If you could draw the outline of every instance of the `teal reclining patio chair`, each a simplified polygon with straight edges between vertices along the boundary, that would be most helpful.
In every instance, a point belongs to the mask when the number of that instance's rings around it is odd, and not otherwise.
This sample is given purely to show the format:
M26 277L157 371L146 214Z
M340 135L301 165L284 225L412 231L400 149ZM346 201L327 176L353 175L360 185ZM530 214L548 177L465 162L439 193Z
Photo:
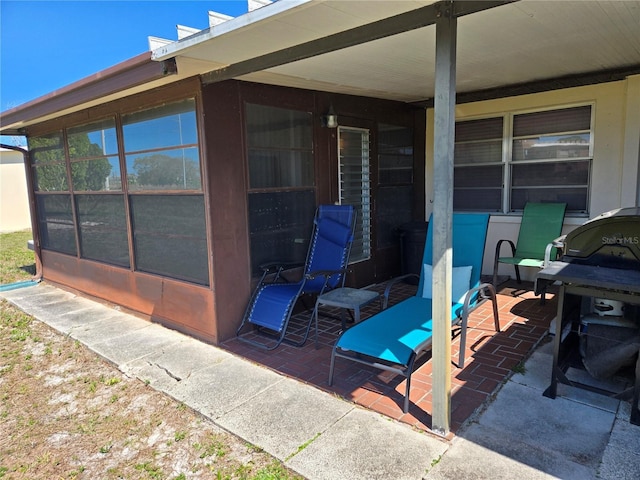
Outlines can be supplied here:
M396 373L406 377L406 392L402 411L408 412L411 377L417 357L431 349L432 341L432 281L431 272L433 243L432 222L428 224L426 243L423 258L423 267L416 295L388 308L346 330L337 340L332 351L328 384L332 385L336 356ZM496 332L500 330L495 290L492 285L480 283L480 278L489 216L481 214L456 214L453 218L453 229L452 314L452 325L460 325L460 350L458 366L464 368L468 314L484 299L490 299L493 304L493 313ZM391 281L385 292L385 308L387 303L389 292L395 281Z
M544 268L554 257L553 251L556 245L554 241L560 236L565 216L566 203L538 203L528 202L524 208L516 245L509 239L502 239L497 242L495 252L493 274L493 285L497 288L498 268L499 263L512 264L515 269L517 283L521 284L520 267L527 267ZM511 256L500 256L501 246L505 241L509 244L511 251ZM540 301L544 302L544 292L542 292Z
M263 265L263 274L248 304L241 324L236 332L238 340L268 350L276 349L283 341L301 347L307 340L312 320L311 314L303 339L296 343L284 338L296 301L304 294L321 294L338 286L344 286L350 251L353 242L356 212L351 205L320 205L316 212L313 231L302 278L296 282L287 282L282 273L292 265ZM242 330L246 325L250 325L265 338L264 342L241 336Z

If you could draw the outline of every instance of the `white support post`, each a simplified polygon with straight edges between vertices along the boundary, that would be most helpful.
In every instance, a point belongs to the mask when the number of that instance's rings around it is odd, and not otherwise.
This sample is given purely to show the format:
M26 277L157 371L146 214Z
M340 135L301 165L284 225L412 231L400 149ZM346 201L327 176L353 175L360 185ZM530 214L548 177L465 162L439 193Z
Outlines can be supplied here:
M453 2L442 4L442 9L436 21L436 48L434 118L434 168L433 239L433 338L432 351L433 373L433 398L432 431L445 437L450 431L451 403L451 297L452 251L453 181L453 166L455 119L456 73L456 44L457 20L453 11Z

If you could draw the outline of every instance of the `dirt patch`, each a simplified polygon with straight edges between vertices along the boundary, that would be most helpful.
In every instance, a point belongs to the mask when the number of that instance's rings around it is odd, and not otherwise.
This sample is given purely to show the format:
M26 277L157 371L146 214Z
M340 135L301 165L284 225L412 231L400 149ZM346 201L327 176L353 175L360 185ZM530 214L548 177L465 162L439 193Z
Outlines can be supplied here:
M0 479L176 479L245 479L249 480L302 479L288 470L277 460L257 448L226 432L184 405L154 390L139 380L128 377L77 342L56 332L5 302L0 301Z

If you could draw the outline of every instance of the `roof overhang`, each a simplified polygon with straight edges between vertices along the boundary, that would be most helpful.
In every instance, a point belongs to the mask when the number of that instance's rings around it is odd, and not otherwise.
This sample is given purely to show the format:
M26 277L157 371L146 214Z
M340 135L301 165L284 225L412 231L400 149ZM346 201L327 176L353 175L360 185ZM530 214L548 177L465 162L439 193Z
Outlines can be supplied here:
M435 66L435 20L443 8L453 8L458 20L457 86L458 100L534 92L547 89L617 80L640 72L640 1L551 1L521 0L516 2L482 1L445 2L417 1L367 2L366 9L361 2L330 0L300 0L282 4L274 15L267 15L267 8L253 21L240 17L153 51L153 58L160 60L173 57L188 61L210 62L209 70L201 72L204 83L233 78L293 87L384 98L413 103L424 103L433 98Z
M621 79L640 72L640 1L539 1L535 0L438 2L426 0L404 0L365 2L346 0L282 0L219 24L135 58L50 94L1 114L1 134L16 134L23 127L198 74L205 84L230 78L284 86L387 99L425 105L433 98L435 79L435 20L445 8L453 8L458 19L457 50L457 101L462 102Z
M4 135L20 135L24 127L34 123L38 123L86 108L104 103L177 80L177 67L174 59L168 59L160 62L152 61L150 51L114 66L29 102L4 112L0 116L1 123L0 132Z

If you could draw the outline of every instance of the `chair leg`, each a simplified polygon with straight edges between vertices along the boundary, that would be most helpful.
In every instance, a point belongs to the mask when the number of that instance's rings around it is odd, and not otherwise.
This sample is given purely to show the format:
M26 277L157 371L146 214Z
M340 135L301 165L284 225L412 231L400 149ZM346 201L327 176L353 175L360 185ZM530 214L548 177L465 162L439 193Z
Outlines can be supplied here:
M465 362L466 338L467 325L468 315L463 315L461 323L461 333L459 349L460 349L459 354L458 368L463 369Z
M332 350L332 354L331 356L329 374L328 381L328 385L332 387L334 371L335 359L336 347L334 346Z
M409 410L410 393L411 377L413 372L414 364L418 356L416 353L413 353L411 358L408 363L406 372L405 377L406 375L406 388L404 401L403 406L403 412L408 414Z

